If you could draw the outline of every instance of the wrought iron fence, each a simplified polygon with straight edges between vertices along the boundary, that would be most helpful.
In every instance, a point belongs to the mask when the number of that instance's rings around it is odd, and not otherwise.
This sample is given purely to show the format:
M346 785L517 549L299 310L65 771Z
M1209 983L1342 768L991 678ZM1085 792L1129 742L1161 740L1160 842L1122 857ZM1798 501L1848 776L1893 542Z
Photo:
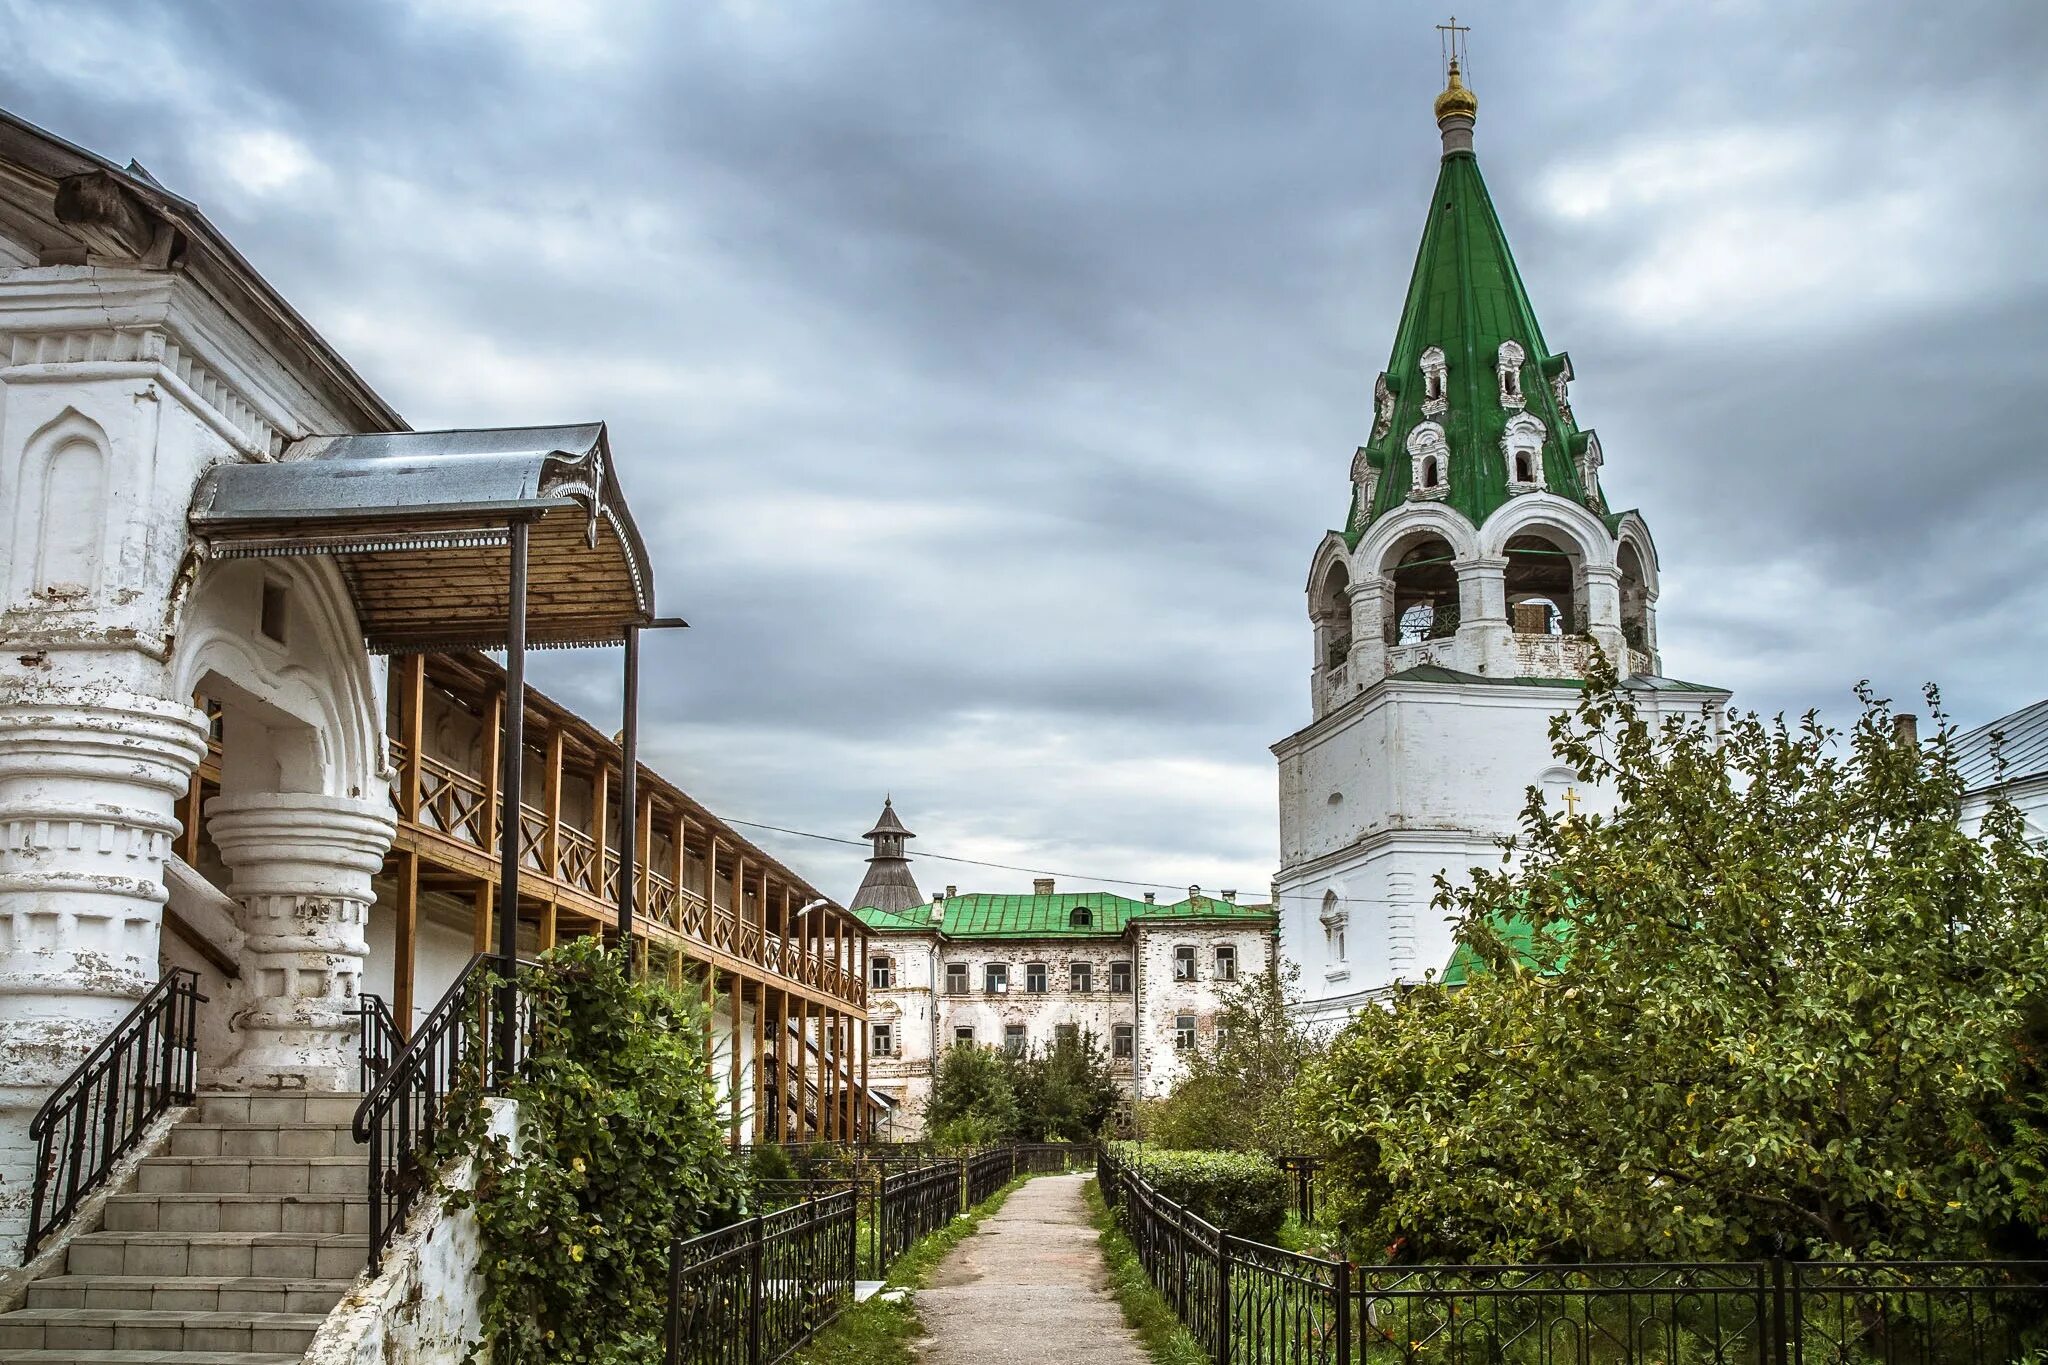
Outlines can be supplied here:
M1020 1143L1012 1145L1015 1156L1015 1174L1061 1174L1078 1170L1087 1170L1093 1165L1095 1152L1093 1144L1079 1143Z
M385 1000L375 993L363 993L358 996L356 1013L359 1021L359 1090L366 1095L381 1081L405 1046L405 1041Z
M472 1116L481 1097L498 1089L523 1063L532 1029L531 998L517 985L518 963L509 968L494 954L474 956L361 1102L351 1124L355 1141L369 1144L369 1265L378 1266L384 1249L422 1195L431 1188L444 1137L462 1120ZM509 1056L494 1033L508 994L516 1017Z
M1304 1224L1312 1223L1317 1216L1316 1177L1321 1165L1320 1158L1304 1155L1284 1155L1276 1158L1276 1162L1288 1178L1291 1191L1291 1201L1298 1219Z
M887 1267L921 1237L938 1228L962 1211L962 1175L959 1161L941 1159L928 1166L887 1176L880 1182L875 1221L878 1266Z
M1217 1365L2019 1365L2048 1360L2048 1261L1807 1263L1761 1262L1356 1267L1348 1262L1303 1255L1228 1236L1151 1188L1139 1173L1104 1152L1096 1159L1099 1187L1156 1287Z
M1016 1160L1013 1148L1007 1146L983 1150L966 1159L963 1171L965 1186L962 1203L963 1208L972 1208L992 1196L1010 1180L1016 1169Z
M855 1268L855 1200L851 1190L841 1190L690 1239L678 1239L671 1251L665 1358L669 1365L773 1365L791 1355L852 1303Z
M188 969L172 968L51 1093L32 1120L29 1135L36 1149L29 1227L22 1263L32 1259L45 1237L72 1217L81 1200L106 1180L116 1162L136 1145L151 1122L175 1105L190 1104L195 1099L197 1007L208 999L199 992L197 975Z

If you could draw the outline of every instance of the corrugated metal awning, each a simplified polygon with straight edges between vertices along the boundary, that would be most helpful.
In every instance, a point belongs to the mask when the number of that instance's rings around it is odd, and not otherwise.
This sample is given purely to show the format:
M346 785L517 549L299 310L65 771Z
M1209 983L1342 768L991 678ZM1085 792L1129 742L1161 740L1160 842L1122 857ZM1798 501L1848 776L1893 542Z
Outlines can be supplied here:
M191 531L213 558L328 554L341 563L369 648L386 653L500 649L506 643L510 526L521 519L531 524L526 640L535 647L617 644L628 626L653 620L653 580L646 553L613 475L605 426L595 422L576 426L315 436L296 441L275 463L221 465L202 478L189 512Z

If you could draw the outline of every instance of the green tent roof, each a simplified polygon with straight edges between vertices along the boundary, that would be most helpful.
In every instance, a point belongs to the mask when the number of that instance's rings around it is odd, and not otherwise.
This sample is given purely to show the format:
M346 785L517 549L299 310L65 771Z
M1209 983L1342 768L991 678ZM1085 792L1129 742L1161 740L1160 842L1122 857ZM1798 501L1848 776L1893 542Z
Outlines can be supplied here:
M1538 968L1535 952L1535 929L1527 920L1518 915L1493 916L1490 921L1495 932L1514 953L1517 960L1525 967ZM1480 956L1462 942L1454 951L1440 979L1444 986L1463 986L1476 976L1483 975L1487 969ZM1562 942L1568 935L1568 928L1560 921L1549 931L1552 939ZM1545 975L1556 975L1556 968L1542 969Z
M1509 499L1508 478L1500 442L1515 409L1502 405L1497 366L1501 343L1514 340L1525 352L1519 378L1523 409L1544 423L1543 482L1549 491L1582 502L1588 499L1570 450L1580 432L1553 392L1552 379L1569 365L1564 353L1550 353L1473 152L1455 149L1444 155L1385 377L1394 401L1393 418L1366 448L1367 457L1380 474L1373 508L1360 510L1355 501L1344 532L1355 546L1370 519L1403 504L1411 489L1412 471L1405 441L1420 422L1434 419L1444 428L1450 453L1445 501L1477 526ZM1426 413L1422 355L1433 346L1443 351L1448 374L1446 411L1436 417Z
M1121 936L1134 920L1184 921L1273 922L1275 910L1269 905L1236 904L1202 895L1166 905L1100 892L1038 895L960 894L915 910L891 911L855 906L851 912L876 933L939 932L949 938L1111 938ZM936 923L930 915L934 907L944 912ZM1076 910L1086 912L1082 923L1076 923Z

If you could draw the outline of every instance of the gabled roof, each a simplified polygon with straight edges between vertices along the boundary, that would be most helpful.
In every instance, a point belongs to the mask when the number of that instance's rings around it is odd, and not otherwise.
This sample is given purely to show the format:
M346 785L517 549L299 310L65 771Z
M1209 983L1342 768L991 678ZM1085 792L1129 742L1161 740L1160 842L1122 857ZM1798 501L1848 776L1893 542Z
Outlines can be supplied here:
M910 913L855 906L852 912L876 932L939 932L947 939L1119 938L1135 921L1272 922L1275 917L1272 905L1235 904L1216 898L1197 896L1164 905L1103 892L1039 894L959 894L935 903L943 917L935 924L927 906ZM1074 924L1075 911L1087 911L1086 923Z
M2044 699L1961 735L1955 741L1956 764L1966 790L1973 792L2048 774L2048 699Z

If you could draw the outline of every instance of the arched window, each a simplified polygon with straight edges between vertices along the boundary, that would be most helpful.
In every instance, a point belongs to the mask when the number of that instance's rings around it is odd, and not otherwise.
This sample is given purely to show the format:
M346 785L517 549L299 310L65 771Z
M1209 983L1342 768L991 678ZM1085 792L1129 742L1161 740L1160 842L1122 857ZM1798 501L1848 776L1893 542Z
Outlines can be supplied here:
M1340 667L1348 658L1352 642L1349 572L1341 558L1333 561L1324 574L1316 595L1314 613L1318 651L1318 663L1325 667Z
M1517 412L1507 423L1500 440L1500 448L1505 458L1507 474L1511 487L1518 491L1529 491L1542 488L1545 484L1542 459L1542 452L1547 430L1541 420L1526 412Z
M1320 919L1325 930L1327 954L1333 963L1343 963L1346 959L1346 915L1336 890L1326 890L1322 902Z
M1521 371L1525 358L1523 348L1513 340L1502 341L1497 353L1497 374L1499 385L1499 400L1503 409L1520 410L1525 402L1522 388Z
M1434 421L1423 421L1411 430L1406 439L1405 446L1411 460L1411 476L1410 497L1439 499L1444 497L1450 451L1444 429Z
M1438 461L1435 456L1427 456L1422 463L1422 474L1420 482L1422 487L1434 489L1440 485L1440 474Z
M1092 910L1085 906L1077 906L1070 911L1069 918L1069 928L1093 928Z
M1510 538L1506 546L1505 590L1514 632L1526 635L1564 635L1580 629L1582 621L1577 553L1542 533L1527 533Z
M1633 542L1622 540L1617 556L1617 564L1620 570L1621 627L1625 643L1629 648L1646 654L1650 652L1648 590L1641 556Z
M1525 483L1534 482L1533 467L1530 454L1525 451L1515 453L1515 475L1516 481Z
M1390 614L1387 618L1388 644L1413 644L1454 635L1459 623L1458 583L1453 550L1443 538L1429 535L1400 552L1388 573L1394 589L1387 597Z
M1445 354L1441 348L1432 346L1424 351L1419 359L1424 381L1424 413L1429 416L1437 416L1447 410L1448 371Z

